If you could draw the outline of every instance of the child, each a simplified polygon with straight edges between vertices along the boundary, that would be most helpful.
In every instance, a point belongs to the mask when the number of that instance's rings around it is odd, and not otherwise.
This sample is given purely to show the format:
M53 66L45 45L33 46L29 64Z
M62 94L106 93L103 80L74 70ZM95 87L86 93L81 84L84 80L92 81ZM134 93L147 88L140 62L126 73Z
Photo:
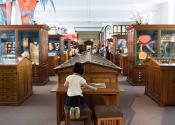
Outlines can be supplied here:
M67 100L66 105L69 109L70 119L79 119L80 115L80 109L81 111L84 105L84 103L82 91L81 87L84 86L82 87L87 87L94 90L96 90L98 89L87 84L85 79L80 75L82 75L84 71L83 67L81 63L78 62L74 64L73 72L74 72L73 74L66 77L66 82L65 80L64 86L68 88L67 93Z

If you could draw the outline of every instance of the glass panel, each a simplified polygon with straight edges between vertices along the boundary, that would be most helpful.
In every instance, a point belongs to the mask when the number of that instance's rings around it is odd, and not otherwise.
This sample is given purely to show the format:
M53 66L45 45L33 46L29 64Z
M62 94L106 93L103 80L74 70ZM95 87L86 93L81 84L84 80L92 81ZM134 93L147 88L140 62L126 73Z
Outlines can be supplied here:
M106 39L111 38L112 33L112 29L111 26L107 26L106 29Z
M68 41L64 41L64 51L68 51Z
M126 32L126 27L124 26L122 26L122 32Z
M60 52L60 40L56 38L49 38L49 53L55 53L59 54Z
M117 54L123 53L127 54L127 41L124 39L118 39L116 46L116 50Z
M121 32L121 26L118 26L117 31L117 32Z
M18 42L19 40L18 44L19 56L26 57L30 59L34 64L39 64L39 31L19 31L18 34Z
M143 63L144 65L144 61L149 57L157 57L157 53L158 37L158 30L140 30L136 31L136 64L142 65Z
M0 65L12 65L16 64L22 60L22 58L18 57L19 58L13 57L8 57L10 58L6 57L0 57Z
M7 57L5 56L9 57L11 56L15 57L15 49L16 51L15 47L16 49L15 44L15 31L13 30L1 30L0 33L0 41L1 49L0 47L1 51L0 49L0 55L4 57Z
M161 33L161 46L160 51L161 57L175 57L175 30L162 30Z
M117 26L113 26L113 32L116 33L117 31Z

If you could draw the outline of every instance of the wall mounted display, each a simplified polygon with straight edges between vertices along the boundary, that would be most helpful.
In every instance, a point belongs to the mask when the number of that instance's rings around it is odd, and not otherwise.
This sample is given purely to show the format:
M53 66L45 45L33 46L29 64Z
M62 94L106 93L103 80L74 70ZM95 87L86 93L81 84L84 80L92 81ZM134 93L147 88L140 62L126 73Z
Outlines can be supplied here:
M175 46L174 41L175 25L131 25L128 29L128 33L127 37L128 39L128 60L129 64L128 73L128 81L133 85L144 85L145 75L145 71L144 73L145 67L144 68L145 61L151 57L169 57L174 55L175 49L174 51Z
M2 48L1 51L0 56L11 56L11 53L12 55L17 57L19 56L26 57L32 61L33 67L33 84L36 85L40 85L45 84L48 80L48 32L49 28L47 26L39 25L12 25L2 26L1 24L0 29L0 47ZM8 47L12 47L10 51L6 51L6 47L4 46L7 42L8 43ZM10 42L14 44L10 45L9 44Z

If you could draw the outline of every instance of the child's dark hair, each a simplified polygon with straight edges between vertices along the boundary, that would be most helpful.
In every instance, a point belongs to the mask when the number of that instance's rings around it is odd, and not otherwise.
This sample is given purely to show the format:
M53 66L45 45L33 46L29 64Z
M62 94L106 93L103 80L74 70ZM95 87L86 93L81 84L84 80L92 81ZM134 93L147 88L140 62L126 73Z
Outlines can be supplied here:
M73 71L74 73L78 73L78 74L82 75L84 71L84 69L81 63L80 62L76 62L74 65Z

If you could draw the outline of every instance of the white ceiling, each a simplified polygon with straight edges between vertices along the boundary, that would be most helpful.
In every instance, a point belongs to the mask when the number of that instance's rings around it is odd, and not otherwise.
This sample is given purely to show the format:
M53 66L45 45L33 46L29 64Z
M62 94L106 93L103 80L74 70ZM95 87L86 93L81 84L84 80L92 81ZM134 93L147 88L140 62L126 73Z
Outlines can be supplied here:
M35 12L34 18L37 22L44 23L48 25L52 25L70 28L73 27L100 27L108 23L128 22L132 21L131 18L133 12L140 10L147 12L149 12L156 11L157 7L157 5L162 4L166 2L168 2L168 0L53 0L55 5L56 11L55 13L51 5L48 0L48 4L45 11L44 10L40 3L38 3Z

